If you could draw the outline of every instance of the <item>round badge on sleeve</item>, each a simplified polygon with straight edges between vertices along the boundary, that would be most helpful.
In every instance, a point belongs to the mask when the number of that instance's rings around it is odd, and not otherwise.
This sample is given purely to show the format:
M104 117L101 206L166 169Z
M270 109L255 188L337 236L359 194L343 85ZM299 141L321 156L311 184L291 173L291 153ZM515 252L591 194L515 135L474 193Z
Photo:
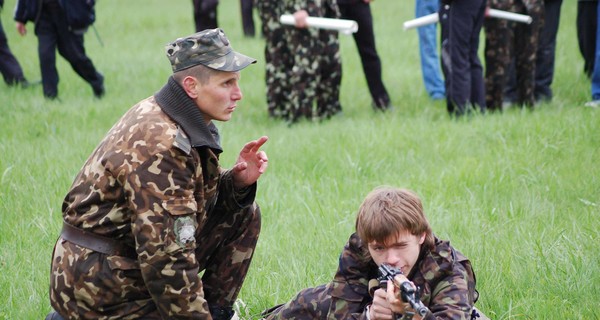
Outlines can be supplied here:
M180 217L175 220L174 225L174 230L177 244L181 247L187 247L191 243L196 241L194 236L196 228L194 219L189 216L185 217Z

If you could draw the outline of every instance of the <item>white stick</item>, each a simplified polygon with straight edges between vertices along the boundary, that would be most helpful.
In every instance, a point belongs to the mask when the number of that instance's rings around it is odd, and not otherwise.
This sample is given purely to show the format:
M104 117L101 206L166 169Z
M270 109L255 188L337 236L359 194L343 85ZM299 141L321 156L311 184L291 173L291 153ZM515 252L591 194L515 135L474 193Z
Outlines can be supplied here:
M486 16L489 17L504 19L522 23L531 24L532 20L532 17L527 15L519 14L511 12L494 9L489 8L486 13Z
M438 13L434 13L427 15L414 19L404 22L403 26L405 31L406 30L416 28L427 25L436 23L439 21L439 17Z
M357 22L353 20L339 19L326 18L314 17L307 17L306 21L308 26L322 29L335 30L345 34L349 34L354 33L358 31L358 26ZM283 14L280 18L280 23L287 25L295 25L295 19L293 15L289 14Z
M511 12L494 9L488 9L486 12L486 17L497 18L504 19L521 23L531 24L532 18L530 16ZM438 13L433 13L418 18L407 21L403 23L404 30L415 28L439 22L439 17Z

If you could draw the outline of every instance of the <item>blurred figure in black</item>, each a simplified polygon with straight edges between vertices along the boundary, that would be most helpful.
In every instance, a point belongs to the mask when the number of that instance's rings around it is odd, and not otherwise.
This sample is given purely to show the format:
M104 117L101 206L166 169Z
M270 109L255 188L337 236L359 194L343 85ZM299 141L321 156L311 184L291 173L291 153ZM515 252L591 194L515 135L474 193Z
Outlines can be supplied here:
M192 0L193 4L194 12L194 19L195 23L196 31L197 32L207 29L213 29L218 27L217 18L217 8L219 1L217 0Z
M253 18L253 0L240 0L241 13L243 30L245 37L254 37L255 33L255 26Z
M84 46L84 34L95 18L93 14L90 19L82 14L87 14L91 12L74 12L68 2L61 0L18 0L14 16L17 30L23 37L27 32L26 23L30 21L35 24L35 33L38 39L38 53L41 71L44 96L49 99L56 99L58 95L59 74L56 65L56 51L69 62L74 71L82 78L91 85L95 97L100 98L105 94L104 81L103 75L97 71L93 63L86 54ZM84 24L77 24L83 20Z
M0 18L0 72L2 75L6 84L9 86L18 85L24 86L28 86L28 83L24 76L22 69L18 61L12 53L8 45L8 41L6 36ZM1 14L4 4L4 0L0 0L0 12Z
M578 0L577 15L577 32L579 48L584 60L584 72L588 78L591 78L592 72L594 69L594 64L596 49L596 33L598 21L598 16L597 12L598 0Z
M450 115L458 117L476 110L485 112L485 98L483 74L483 69L478 54L479 38L483 23L486 6L486 0L441 0L439 16L440 15L442 50L442 68L445 78L447 109Z
M371 13L370 4L373 0L338 0L337 2L340 10L342 19L356 20L358 26L358 30L353 36L357 46L361 60L363 69L372 99L375 110L386 110L390 108L390 98L382 80L382 71L381 62L376 49L372 15Z

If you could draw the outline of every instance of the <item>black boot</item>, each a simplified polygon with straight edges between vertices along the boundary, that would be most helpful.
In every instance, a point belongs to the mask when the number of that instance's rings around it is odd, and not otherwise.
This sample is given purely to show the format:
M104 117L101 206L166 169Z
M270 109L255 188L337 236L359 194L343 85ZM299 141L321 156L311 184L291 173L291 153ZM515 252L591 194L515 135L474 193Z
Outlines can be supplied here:
M233 316L235 313L231 307L211 306L209 306L209 308L211 315L214 320L230 320Z

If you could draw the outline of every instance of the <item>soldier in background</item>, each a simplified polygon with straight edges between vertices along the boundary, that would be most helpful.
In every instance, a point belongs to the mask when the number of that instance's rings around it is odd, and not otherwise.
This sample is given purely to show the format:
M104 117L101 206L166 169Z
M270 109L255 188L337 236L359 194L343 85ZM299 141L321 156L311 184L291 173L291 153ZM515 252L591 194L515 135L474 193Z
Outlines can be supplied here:
M441 47L442 69L445 79L447 110L451 116L459 117L477 110L481 113L485 112L485 97L483 77L483 69L478 54L480 32L483 24L486 2L485 0L442 0L439 13L440 17L442 47Z
M9 47L7 38L5 33L0 18L0 72L2 75L5 82L8 86L20 85L23 87L29 86L29 84L25 77L22 69L18 61L11 51ZM0 12L1 14L4 4L4 0L0 0Z
M405 278L418 287L420 300L430 309L423 319L470 319L477 316L483 317L473 306L479 295L475 289L475 276L469 260L447 242L435 237L424 214L422 204L417 195L408 190L389 187L379 187L368 194L359 209L355 224L356 232L351 235L340 256L338 269L331 283L300 291L291 301L267 310L263 314L267 320L284 319L337 319L341 320L354 319L397 319L391 315L412 311L412 306L397 299L397 293L378 288L376 279L379 265L386 264L401 270Z
M26 22L33 22L35 26L35 34L38 39L38 54L41 72L44 97L51 100L58 98L58 90L59 76L56 64L56 52L66 59L77 74L90 85L96 98L101 98L105 95L104 76L97 70L92 61L86 54L84 43L84 34L95 19L93 12L93 6L85 6L89 11L73 10L69 3L62 0L18 0L14 15L17 31L22 37L27 34Z
M536 56L540 31L544 21L544 0L488 0L489 7L495 9L523 14L531 16L533 20L531 24L518 23L504 19L489 18L485 22L485 32L486 36L485 55L486 71L485 75L486 103L487 109L501 111L504 100L505 89L509 80L511 63L514 58L516 91L514 103L520 106L533 107L536 101L534 92L535 88Z
M265 52L267 99L269 117L284 119L291 124L303 118L314 120L326 119L342 111L339 99L342 71L338 35L336 31L307 28L306 21L307 16L331 18L339 18L340 14L335 0L310 1L288 0L257 0L256 5L261 17L266 43ZM279 21L281 14L293 14L296 20L296 26L283 26Z
M229 320L234 314L232 308L248 270L260 232L260 210L254 202L258 179L267 169L267 156L260 148L268 139L263 137L247 143L241 151L235 165L229 170L222 169L218 162L221 151L219 132L213 121L229 121L243 92L239 88L240 70L257 61L234 51L222 30L211 29L176 40L165 47L174 73L158 92L135 105L115 124L88 159L74 181L63 202L63 229L54 249L51 268L50 297L52 307L57 310L46 319L91 319L114 318L169 319L206 319Z
M598 22L598 14L597 12L598 0L578 0L577 5L576 26L579 50L584 60L583 72L590 80L594 69L596 53L596 33Z
M240 0L241 17L242 21L243 32L246 37L254 37L255 33L255 26L253 16L253 9L254 7L253 0Z
M208 29L213 29L218 27L217 13L217 9L219 1L217 0L192 0L194 13L194 18L196 33Z
M381 62L376 47L372 15L370 6L371 0L336 0L340 9L342 19L355 20L358 25L358 30L353 36L360 56L363 69L372 100L372 105L375 110L384 111L390 109L390 98L383 82L382 77L382 69Z

